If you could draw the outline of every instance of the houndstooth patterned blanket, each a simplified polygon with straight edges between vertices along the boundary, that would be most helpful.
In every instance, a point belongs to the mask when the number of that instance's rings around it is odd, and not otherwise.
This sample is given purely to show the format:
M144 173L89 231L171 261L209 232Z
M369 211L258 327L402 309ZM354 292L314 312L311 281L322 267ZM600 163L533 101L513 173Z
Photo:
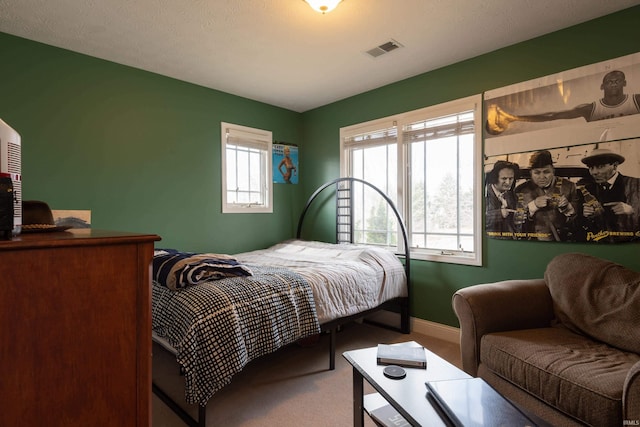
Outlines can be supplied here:
M169 342L177 351L177 361L183 367L185 375L185 396L187 403L204 405L219 390L229 383L234 375L242 370L249 361L274 351L301 338L320 332L311 286L298 274L284 268L256 266L251 265L253 276L225 278L174 291L153 281L152 291L152 324L154 333Z

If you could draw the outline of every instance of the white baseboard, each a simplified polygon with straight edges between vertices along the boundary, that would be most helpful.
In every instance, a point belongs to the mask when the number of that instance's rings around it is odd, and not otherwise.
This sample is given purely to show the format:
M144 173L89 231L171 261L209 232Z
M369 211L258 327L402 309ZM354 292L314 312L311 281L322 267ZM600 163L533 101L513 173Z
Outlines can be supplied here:
M410 319L410 331L429 336L445 341L457 344L460 344L460 332L459 328L437 323L413 317ZM399 324L400 314L384 310L382 310L366 317L368 318L384 324L395 325Z
M440 339L444 341L451 342L456 344L460 344L460 330L458 328L421 319L411 317L411 330L414 332Z

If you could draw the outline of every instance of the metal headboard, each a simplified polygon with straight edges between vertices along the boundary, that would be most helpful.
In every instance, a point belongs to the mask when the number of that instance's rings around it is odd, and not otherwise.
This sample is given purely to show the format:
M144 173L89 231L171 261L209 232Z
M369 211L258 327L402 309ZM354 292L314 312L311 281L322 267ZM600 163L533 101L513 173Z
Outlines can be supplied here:
M405 258L405 272L408 284L410 281L410 249L407 231L403 220L393 201L387 195L374 185L358 178L346 177L342 177L326 183L320 186L309 198L300 216L297 229L296 238L301 238L302 228L305 216L311 205L321 192L332 186L335 186L336 198L336 239L337 243L353 243L353 212L352 208L353 188L353 183L360 183L376 191L387 203L395 215L399 227L400 227L403 240L402 250L405 252L398 254Z

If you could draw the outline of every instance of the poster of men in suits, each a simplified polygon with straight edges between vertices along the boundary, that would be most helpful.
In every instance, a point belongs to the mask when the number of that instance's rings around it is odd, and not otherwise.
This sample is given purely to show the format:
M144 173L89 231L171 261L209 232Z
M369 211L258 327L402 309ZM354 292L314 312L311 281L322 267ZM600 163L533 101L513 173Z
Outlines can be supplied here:
M485 93L485 227L487 238L565 242L612 243L640 241L640 53L623 57L498 89Z

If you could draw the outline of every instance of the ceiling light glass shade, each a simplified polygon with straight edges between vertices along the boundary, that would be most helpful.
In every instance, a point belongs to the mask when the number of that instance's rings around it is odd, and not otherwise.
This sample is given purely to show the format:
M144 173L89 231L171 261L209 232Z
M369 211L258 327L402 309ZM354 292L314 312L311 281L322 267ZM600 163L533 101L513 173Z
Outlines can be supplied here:
M315 10L323 14L331 11L343 0L303 0L307 3Z

